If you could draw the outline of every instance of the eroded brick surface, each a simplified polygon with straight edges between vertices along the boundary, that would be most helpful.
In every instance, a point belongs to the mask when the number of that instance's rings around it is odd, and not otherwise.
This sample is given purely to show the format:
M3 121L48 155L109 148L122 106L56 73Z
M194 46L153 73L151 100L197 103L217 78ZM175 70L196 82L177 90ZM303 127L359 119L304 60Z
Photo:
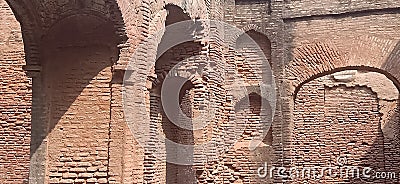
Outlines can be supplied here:
M266 163L271 166L303 167L336 164L337 157L346 156L350 165L372 167L378 170L398 172L400 160L398 94L400 43L399 2L392 0L373 1L361 0L301 0L255 1L239 0L219 1L170 0L166 1L142 0L82 0L78 1L32 0L14 1L0 2L0 183L49 183L279 183L285 180L274 175L270 178L258 178L257 169ZM139 53L130 69L138 73L133 82L139 86L132 107L137 123L149 121L151 135L161 135L175 142L189 145L212 144L212 149L193 149L191 157L206 157L206 162L195 161L193 166L182 166L164 162L167 157L179 157L180 153L164 142L151 137L148 148L137 140L143 132L132 132L126 121L123 94L123 75L134 53ZM155 57L166 37L173 36L168 32L159 40L144 41L153 34L177 21L209 18L225 22L240 29L253 39L258 47L224 26L211 25L210 30L190 30L178 36L197 36L193 40L171 48L159 58ZM170 71L175 75L191 79L179 95L179 105L187 119L180 117L176 120L194 126L196 117L208 112L215 114L202 129L192 131L179 128L166 116L159 91ZM276 90L276 106L262 106L272 102L259 83L277 84L271 90ZM249 94L236 96L230 90L238 82L232 75L242 79L242 90L246 89ZM249 150L250 140L264 133L265 137L255 150ZM360 180L325 177L324 182L354 183ZM239 126L243 132L238 138L231 131ZM161 159L154 156L153 151L161 152ZM269 127L264 132L259 127ZM299 182L303 179L295 179L293 183ZM384 181L374 180L378 184Z
M311 168L317 166L326 167L330 166L335 167L340 167L342 163L338 163L338 158L347 158L346 165L358 167L362 170L364 166L373 168L377 171L393 171L397 172L396 162L389 162L386 157L390 157L397 149L398 144L394 143L396 138L390 138L381 130L383 129L381 115L381 101L373 90L367 86L363 87L357 86L352 87L341 84L331 85L336 82L330 81L329 77L322 77L304 85L296 96L294 113L295 117L293 132L291 151L292 167L296 167L300 169ZM357 178L334 176L325 176L321 180L332 182L351 182L362 183L363 181ZM311 177L297 179L297 181L306 180L318 183L321 181L311 179ZM374 179L375 182L385 182L385 180ZM384 144L391 139L391 144ZM399 94L394 89L393 94ZM396 107L392 110L397 111Z
M5 1L1 1L0 4L0 89L0 176L0 183L27 183L29 175L30 141L30 136L31 126L30 119L32 94L31 93L31 82L22 68L25 64L24 57L24 48L20 26L15 17L12 11Z

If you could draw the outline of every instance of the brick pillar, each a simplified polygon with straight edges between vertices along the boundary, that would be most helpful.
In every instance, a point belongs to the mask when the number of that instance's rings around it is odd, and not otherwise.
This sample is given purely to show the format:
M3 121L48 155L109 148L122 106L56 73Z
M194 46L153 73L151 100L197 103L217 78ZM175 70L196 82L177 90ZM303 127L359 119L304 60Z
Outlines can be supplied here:
M44 102L44 94L42 86L42 80L41 67L38 65L29 65L24 68L30 78L32 78L32 98L31 121L31 133L30 156L30 162L29 183L34 184L43 184L45 179L46 152L47 146L47 142L46 138L48 131L48 125L46 119L46 106Z

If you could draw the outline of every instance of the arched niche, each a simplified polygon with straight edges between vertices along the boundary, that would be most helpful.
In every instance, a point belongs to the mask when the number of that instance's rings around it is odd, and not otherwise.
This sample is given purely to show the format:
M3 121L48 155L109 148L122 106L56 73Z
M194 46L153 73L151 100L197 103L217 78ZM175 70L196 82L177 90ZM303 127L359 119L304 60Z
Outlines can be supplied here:
M28 183L29 179L30 159L32 155L30 151L31 135L32 125L30 116L32 99L31 80L30 76L26 74L23 68L26 64L25 56L23 35L20 24L17 19L17 16L6 1L0 0L0 8L0 59L0 120L0 183Z
M349 68L322 74L309 80L301 85L294 97L293 122L290 126L290 152L289 157L292 161L290 166L302 169L306 167L318 167L323 166L342 167L340 161L346 160L346 166L352 166L361 169L368 167L378 170L397 172L400 157L399 146L399 94L398 87L392 77L388 77L386 73L376 69L371 71L364 67L348 69ZM325 176L322 181L339 181L349 183L364 182L359 178L352 177L344 178ZM296 178L296 182L307 180L311 182L312 178ZM378 179L373 182L385 182ZM369 178L361 178L365 181Z
M293 49L291 61L286 64L284 69L286 79L283 84L287 88L284 94L289 100L283 104L285 109L288 111L286 121L284 136L282 141L284 146L284 158L288 161L298 153L293 153L292 145L301 144L301 141L298 143L292 141L300 141L293 138L293 132L298 113L295 109L297 100L301 90L305 85L310 83L321 77L346 70L365 70L371 72L376 72L385 76L389 80L399 89L398 70L398 55L396 54L398 50L398 45L397 41L390 40L367 36L366 38L361 37L356 42L360 40L363 44L356 43L356 47L349 50L357 50L357 52L348 52L341 50L335 45L330 42L316 42L302 45ZM362 91L373 99L373 95L370 93L372 89L365 89L365 86L361 86L363 88L355 91ZM389 134L385 133L385 127L380 125L382 132L374 135L383 134L384 140L386 141ZM318 113L314 113L312 117L307 119L310 121L317 117ZM383 48L387 45L393 45L387 49L375 49L378 48ZM375 48L373 53L371 53L371 44ZM310 104L308 102L302 104ZM352 99L357 101L357 98ZM323 105L318 107L325 107ZM353 142L349 144L355 144ZM385 40L385 42L380 41ZM362 106L357 107L362 108Z
M247 31L241 35L236 39L235 50L236 48L237 56L235 62L236 69L238 74L243 81L248 85L256 85L261 82L266 83L270 83L272 79L271 80L272 73L271 64L272 66L271 57L271 43L267 36L253 29Z
M161 140L161 143L156 143L157 147L157 152L165 153L156 155L162 155L162 159L157 160L150 144L146 153L145 166L145 181L149 182L172 183L196 183L196 173L195 168L191 165L182 165L170 162L177 159L181 153L175 148L175 144L190 145L194 145L195 143L191 119L193 117L195 92L196 93L195 85L189 76L180 76L181 73L188 73L192 72L184 65L188 64L196 65L197 60L192 57L200 55L203 46L199 42L188 41L174 45L165 51L163 46L167 45L171 36L183 36L189 38L194 37L189 30L180 30L183 32L171 32L167 29L162 37L157 50L157 55L159 56L154 64L154 70L149 74L148 78L151 83L148 94L147 101L149 109L148 110L150 117L150 131L154 134L153 138L160 137L164 137L171 142ZM175 5L166 5L167 14L165 22L166 27L186 20L190 27L191 18L179 7ZM185 156L182 160L193 160L195 150L191 150L192 154ZM173 89L172 93L163 94L162 90L167 88L171 90L171 85ZM177 126L183 124L187 129ZM148 140L156 142L159 140ZM178 116L174 115L183 112ZM173 100L171 104L169 100ZM170 104L174 105L176 101L176 106Z
M41 99L34 105L47 107L42 113L34 114L34 118L40 120L47 126L46 136L44 140L47 145L46 156L46 166L45 181L50 182L60 181L64 179L59 173L68 171L75 181L88 182L92 179L84 175L91 175L92 170L100 171L97 177L97 181L108 181L110 139L111 105L112 94L111 83L113 77L112 66L118 61L119 51L117 45L121 42L113 23L104 17L88 14L74 14L58 21L41 39L41 85L42 95L35 97ZM90 170L85 169L90 166Z

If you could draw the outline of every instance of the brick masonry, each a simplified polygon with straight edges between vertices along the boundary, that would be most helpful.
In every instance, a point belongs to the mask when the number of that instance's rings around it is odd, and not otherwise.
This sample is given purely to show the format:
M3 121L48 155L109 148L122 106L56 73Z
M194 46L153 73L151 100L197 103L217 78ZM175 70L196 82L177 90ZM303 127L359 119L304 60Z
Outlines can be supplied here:
M350 164L375 167L380 170L399 171L399 107L400 4L393 0L372 1L360 0L268 0L248 1L242 0L214 1L172 0L165 1L143 0L82 0L76 1L56 0L0 0L0 7L0 138L0 183L56 183L282 183L284 179L277 177L262 179L257 176L257 169L267 163L273 166L301 167L335 163L338 156L347 155ZM134 82L138 87L133 99L133 117L149 124L152 135L162 135L176 142L191 145L199 145L206 142L212 143L212 149L193 150L193 157L206 157L208 162L197 162L192 166L180 166L156 159L150 151L159 150L165 158L180 155L166 143L151 139L156 147L143 147L129 128L123 104L123 77L127 69L138 71ZM183 130L172 124L161 107L160 88L172 67L177 67L176 73L191 80L180 93L180 106L186 116L192 119L210 110L216 115L203 129L194 131ZM255 41L259 49L248 43L244 34L236 35L218 25L196 32L197 39L171 48L159 58L155 57L164 39L145 42L150 35L175 22L209 18L225 22L239 28ZM224 75L236 74L244 80L244 86L249 92L248 96L235 97L229 90L234 80ZM260 82L276 84L276 106L263 106L261 102L271 102L268 96L262 92ZM265 138L255 150L248 150L250 139L264 132ZM231 131L234 126L243 126L244 130L240 137L233 138ZM134 53L140 53L132 68L126 68ZM354 182L358 181L324 178L325 182ZM221 145L235 142L228 150ZM198 73L202 68L209 73L203 76ZM260 126L268 126L266 132L259 130ZM207 33L212 33L210 38L202 38ZM196 121L191 121L187 124L195 126Z
M387 171L398 172L398 162L388 158L391 155L397 155L398 149L397 138L391 136L384 130L386 125L381 118L382 114L391 114L389 119L392 123L397 124L398 112L397 103L399 94L393 83L380 74L362 71L358 71L358 73L353 73L352 79L348 78L344 81L341 76L350 74L346 73L330 75L318 78L302 86L296 97L294 113L295 119L292 131L292 138L291 149L292 167L296 167L301 168L313 166L319 166L322 162L328 166L339 167L338 158L346 158L349 165L359 167L371 167L378 171ZM322 181L363 183L359 179L332 177L323 177ZM386 96L377 86L383 84L390 95ZM361 82L367 78L375 78L376 80L365 83ZM387 103L395 103L388 108L383 105ZM351 80L357 84L353 87L350 83ZM376 182L388 182L384 180L373 180ZM390 131L396 131L396 128L391 127ZM320 183L320 181L315 180L310 182ZM394 180L390 182L397 183Z
M0 104L1 108L0 125L0 164L0 183L28 183L29 171L30 149L31 116L32 94L32 82L24 72L23 67L26 64L24 60L24 48L20 25L17 21L12 11L5 1L0 2L0 53L0 80Z

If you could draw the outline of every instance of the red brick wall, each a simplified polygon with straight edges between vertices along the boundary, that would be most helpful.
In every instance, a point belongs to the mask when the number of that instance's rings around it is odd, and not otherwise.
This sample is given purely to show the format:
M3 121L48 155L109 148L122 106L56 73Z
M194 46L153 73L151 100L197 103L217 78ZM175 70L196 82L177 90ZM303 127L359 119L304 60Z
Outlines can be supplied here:
M175 125L179 119L171 120L167 117L163 109L160 96L161 94L161 89L164 83L165 78L169 72L186 71L183 66L188 67L188 65L195 65L194 59L190 58L200 53L202 48L201 44L193 42L185 42L174 47L162 54L155 64L155 73L150 75L158 76L153 82L152 90L150 88L148 101L150 120L153 128L152 132L180 144L194 145L193 131L185 130ZM162 182L166 181L176 183L177 181L194 179L194 173L190 166L180 166L160 160L156 160L155 155L147 155L144 164L144 180L151 182ZM189 116L192 112L194 95L195 91L192 90L189 98L185 91L182 92L181 97L182 110ZM160 153L165 158L176 158L179 153L165 143L159 147L155 147L150 145L149 150L155 150ZM161 141L155 139L157 135L154 135L152 141ZM168 104L164 104L166 108L168 108ZM150 152L146 154L155 154ZM174 81L173 77L172 79L167 79ZM202 101L198 101L198 103L202 103ZM179 174L183 177L178 177ZM192 122L186 122L190 124Z
M109 162L111 103L112 95L111 86L112 74L111 67L117 59L117 52L115 44L113 28L107 23L93 17L82 17L78 16L65 19L57 25L53 29L42 41L47 44L43 49L43 84L45 93L44 102L48 109L47 117L48 127L46 162L46 183L83 183L88 182L109 183Z
M22 68L25 64L24 57L24 48L20 26L15 17L11 9L6 2L2 0L0 3L0 183L28 183L30 151L30 138L31 122L30 109L32 96L31 89L31 82L25 73Z
M223 159L223 172L222 172L224 181L228 181L231 183L252 183L271 182L270 178L261 181L256 169L266 163L271 164L273 159L272 136L266 136L266 139L254 150L250 150L250 142L258 136L259 136L263 133L261 127L269 123L264 121L269 118L264 116L270 116L264 113L270 111L267 109L268 105L262 104L267 102L259 94L251 93L235 105L235 110L234 121L237 129L244 132L238 137L226 137L236 141L236 142L226 153L222 155Z
M361 171L366 167L370 167L377 171L397 171L396 161L388 162L387 157L393 155L393 151L396 150L396 143L386 144L387 139L382 130L382 119L381 102L376 93L370 87L364 86L350 86L342 85L328 86L327 77L323 78L318 78L302 86L295 99L294 118L294 122L292 131L290 151L291 167L296 167L300 170L306 167L339 167L338 158L347 158L346 166L352 166L359 167ZM325 174L321 181L330 182L353 182L362 183L361 179L350 178L346 178L342 176L328 176ZM313 183L318 183L322 182L309 177L307 178L298 178L293 181L309 181ZM382 180L374 179L373 182L385 182ZM336 168L335 172L340 171Z
M108 48L95 47L83 49L75 49L65 50L61 53L55 53L51 60L47 69L46 84L48 87L47 96L50 109L49 116L51 129L48 136L48 150L47 155L48 175L50 182L61 181L85 182L93 181L101 183L108 183L108 163L109 157L108 152L109 136L110 102L110 92L111 70L109 56L112 54Z
M236 47L237 55L234 62L236 67L238 77L246 83L246 85L259 85L263 81L267 81L266 76L268 76L271 67L266 65L271 65L271 44L269 39L264 35L254 30L250 30L245 33L239 37L236 41Z
M353 69L376 71L382 73L398 87L398 37L399 39L398 24L397 2L391 1L380 1L381 5L376 5L372 2L365 5L366 1L351 1L341 4L337 1L322 3L321 6L308 6L315 1L292 1L288 6L295 5L285 16L285 29L288 33L285 41L288 57L285 61L286 65L285 70L284 94L289 98L283 102L283 110L287 124L287 130L295 130L295 124L300 121L309 122L315 121L326 123L327 119L319 116L328 112L324 109L329 108L326 103L321 103L323 98L322 90L328 95L325 88L314 83L316 78L333 73L336 70L343 70L347 67L354 67ZM358 164L357 159L361 158L368 162L374 167L387 171L392 170L396 172L397 156L398 144L394 136L387 136L387 132L398 132L398 124L397 115L380 115L380 113L385 114L385 103L390 103L394 108L398 108L396 102L398 98L390 102L383 103L378 91L373 90L378 103L379 113L373 108L361 106L360 94L355 94L363 90L353 86L346 86L346 93L350 88L355 96L351 98L346 95L334 93L337 103L341 102L349 105L342 105L345 107L356 102L342 102L344 96L349 101L353 100L357 102L357 108L367 108L369 112L377 113L381 119L378 125L374 125L374 132L379 127L380 131L373 133L371 130L371 136L378 136L376 139L378 144L365 143L363 149L369 145L372 154L364 150L363 155L369 155L363 158L358 153L350 152L358 157L353 159L353 164ZM285 145L304 145L301 135L295 139L290 136L292 132L283 132L286 138L284 142L286 152L292 152L293 147ZM306 90L310 91L304 99L304 104L294 100L296 95L301 96ZM292 164L293 153L284 160L287 165ZM350 114L359 112L350 112L336 109L337 113ZM386 128L385 121L393 122L390 128ZM317 157L322 157L329 154L321 148L322 154ZM381 10L358 11L358 10L384 8ZM343 145L343 148L355 150L354 148ZM375 77L369 81L381 81ZM385 85L378 88L388 90ZM309 130L313 131L316 127L310 126ZM384 155L377 150L384 149ZM311 104L318 104L314 109ZM301 110L296 110L296 108L303 106ZM343 5L351 2L351 6ZM390 6L394 9L384 9ZM382 169L382 159L385 163ZM315 150L319 146L313 146ZM336 103L334 99L330 102ZM302 119L301 114L306 118ZM357 138L363 141L364 138ZM383 140L384 144L380 144Z
M249 175L255 174L256 163L273 158L270 154L275 156L274 165L286 164L292 157L285 158L284 151L292 152L291 147L281 149L286 142L292 143L290 126L302 120L294 118L301 113L307 112L305 122L327 121L327 117L337 113L346 118L354 117L365 118L360 112L370 108L366 114L374 119L377 112L374 94L365 87L356 87L348 92L348 87L327 88L316 85L299 92L299 98L316 105L323 98L325 103L314 109L301 106L313 107L293 101L296 90L306 81L333 69L350 66L366 66L381 70L393 79L400 78L398 56L399 23L398 2L385 0L372 2L358 0L350 1L322 1L304 0L255 2L251 1L190 1L186 0L156 1L149 0L85 1L15 1L9 0L22 23L29 65L35 62L43 68L37 80L42 91L37 90L36 109L44 114L36 118L36 122L43 121L48 135L41 146L44 152L39 151L35 154L43 159L46 169L46 180L69 182L90 181L117 183L164 182L166 178L166 163L153 160L151 156L145 154L126 124L122 108L121 84L124 67L139 44L152 33L163 28L166 4L174 4L191 18L212 18L225 21L246 31L253 29L266 36L255 37L265 53L271 56L270 60L278 86L277 111L268 141L273 146L251 153L243 147L225 156L217 155L222 148L218 144L214 153L207 153L210 162L195 167L197 177L202 183L211 182L217 183L228 182L253 181ZM259 121L259 114L244 110L235 114L232 105L232 97L224 88L226 70L239 71L249 84L256 84L259 79L256 75L264 70L252 48L243 48L250 56L239 55L231 48L225 48L221 42L223 37L237 36L219 27L212 27L211 32L216 34L209 40L203 40L202 45L183 44L166 54L165 65L152 61L155 48L143 48L137 52L150 50L149 55L140 58L132 69L139 71L138 81L156 73L163 79L162 74L184 58L200 53L210 56L209 64L200 59L187 61L191 69L205 63L213 66L215 71L208 76L195 79L201 82L193 89L192 103L194 116L201 111L216 110L216 116L204 130L193 133L194 141L218 143L221 137L230 138L225 126L230 117L250 115L242 118L244 122ZM19 169L27 171L29 140L30 85L22 70L24 56L22 38L18 24L7 4L2 1L0 30L1 78L9 79L1 83L2 134L9 142L0 142L6 151L0 151L0 156L7 154L0 173L13 173L6 176L28 178L15 169L15 163L21 163ZM136 96L147 100L149 104L134 104L136 112L144 120L148 114L142 111L148 112L157 126L163 121L158 114L162 110L153 102L159 102L157 95L144 97L150 92L144 88ZM397 168L399 154L395 139L385 136L385 148L385 158L391 162L390 168ZM377 136L376 128L364 130L371 140L377 137L377 149L371 147L372 153L379 153L382 137ZM72 27L63 24L67 17L78 14L84 14L77 20L87 25ZM93 31L93 21L86 22L85 16L108 21L109 25L97 27L102 31ZM193 135L191 131L175 131L177 139ZM339 112L328 104L336 105L338 100L347 106ZM347 112L347 107L356 104L362 104L355 112ZM392 126L396 127L399 115L390 115ZM209 98L215 103L209 109L204 110ZM115 35L128 38L122 42L113 40ZM155 73L147 71L146 66L156 65ZM56 38L52 43L41 40L50 36ZM256 70L248 66L250 59L254 60ZM55 29L67 30L58 34L51 35ZM245 133L247 140L253 132L249 131ZM255 108L260 101L252 99ZM340 124L332 129L345 129ZM320 156L319 160L326 161L325 156ZM383 128L383 132L389 132L390 128ZM318 117L323 111L324 119ZM121 49L119 58L116 49ZM174 170L173 175L182 174ZM242 161L248 164L237 165ZM20 135L10 134L17 131ZM296 108L305 109L296 112ZM232 67L226 64L237 64ZM366 151L361 150L358 155Z

